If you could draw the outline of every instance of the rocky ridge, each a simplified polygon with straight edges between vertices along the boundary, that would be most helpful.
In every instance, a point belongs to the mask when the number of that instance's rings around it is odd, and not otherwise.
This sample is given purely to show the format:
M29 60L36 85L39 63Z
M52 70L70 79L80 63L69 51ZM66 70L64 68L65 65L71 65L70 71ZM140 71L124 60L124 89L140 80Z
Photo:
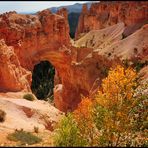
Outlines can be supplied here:
M82 12L80 16L78 25L77 30L75 36L76 39L80 38L83 33L86 33L90 31L90 30L101 29L111 26L118 23L123 22L125 25L126 26L123 34L125 37L131 34L141 27L143 25L148 23L148 11L147 13L148 6L148 2L144 1L112 1L114 2L106 1L100 1L102 2L94 3L92 4L89 10L88 9L86 4L83 5L83 7Z

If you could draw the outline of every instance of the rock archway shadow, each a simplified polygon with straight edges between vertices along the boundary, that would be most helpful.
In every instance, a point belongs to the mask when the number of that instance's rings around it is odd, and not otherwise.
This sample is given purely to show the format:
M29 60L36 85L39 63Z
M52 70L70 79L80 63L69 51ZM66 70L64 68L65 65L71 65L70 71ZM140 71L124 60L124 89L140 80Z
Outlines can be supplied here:
M41 62L35 65L33 71L32 76L32 80L31 89L34 94L35 94L38 99L43 100L47 100L48 97L51 100L53 100L54 97L53 96L54 83L55 69L53 65L48 61L41 61Z

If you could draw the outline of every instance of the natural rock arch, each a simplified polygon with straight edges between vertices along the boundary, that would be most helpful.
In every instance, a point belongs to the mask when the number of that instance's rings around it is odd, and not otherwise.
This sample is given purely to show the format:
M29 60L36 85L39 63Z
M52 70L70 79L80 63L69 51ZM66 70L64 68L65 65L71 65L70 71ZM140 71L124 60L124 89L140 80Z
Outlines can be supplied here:
M90 90L92 90L92 85L95 88L100 84L103 76L100 71L102 70L95 67L98 62L102 66L109 68L111 64L107 59L100 56L91 48L87 48L83 47L79 48L73 47L70 41L69 32L69 28L65 8L63 11L59 11L58 14L59 15L53 14L48 10L41 11L36 15L21 15L14 12L2 15L2 18L0 30L1 34L0 38L4 39L6 43L8 45L4 45L5 43L2 43L5 51L3 54L9 50L9 46L13 46L12 50L14 55L17 62L12 60L11 55L7 57L8 65L14 66L21 71L18 79L18 74L12 75L13 69L8 69L8 73L10 74L11 79L11 83L16 85L9 88L9 91L13 91L17 87L16 91L26 90L31 91L29 86L31 86L31 73L29 73L33 71L34 64L35 65L41 61L49 61L54 66L56 70L56 74L58 74L61 80L55 85L54 92L54 102L56 107L64 112L68 110L74 110L77 106L81 99L81 95L85 96L89 95ZM9 87L8 81L4 81L6 82L0 84L0 88L4 89ZM6 75L5 72L2 77L4 79ZM96 81L96 85L92 84ZM17 70L14 69L15 74ZM60 16L61 13L64 16ZM9 29L12 27L14 29ZM122 31L118 30L122 33ZM24 81L21 80L24 79Z
M67 13L66 8L57 12L58 15L52 13L48 10L46 10L39 12L35 15L26 15L18 14L15 12L10 12L0 15L0 39L2 39L0 43L1 53L0 63L1 71L0 76L1 74L1 78L0 90L3 91L30 91L31 81L31 73L33 70L34 65L35 65L41 61L47 60L47 61L51 62L60 74L63 82L63 76L66 76L67 69L71 62L70 54L67 52L71 51L68 48L70 45L69 29L67 17Z

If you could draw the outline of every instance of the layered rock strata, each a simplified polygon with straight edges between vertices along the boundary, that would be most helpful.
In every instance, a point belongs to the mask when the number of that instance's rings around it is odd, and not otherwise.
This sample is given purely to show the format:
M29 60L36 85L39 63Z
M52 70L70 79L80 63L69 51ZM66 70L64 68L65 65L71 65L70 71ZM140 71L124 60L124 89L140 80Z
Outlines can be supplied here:
M102 2L94 3L92 4L89 11L87 8L87 6L85 3L83 6L82 12L80 16L78 25L77 30L75 36L76 39L80 38L81 35L90 31L91 30L98 29L102 29L115 24L122 22L124 23L126 27L124 32L123 35L126 36L130 35L131 34L145 24L148 23L148 2L144 1L111 1L113 2L105 1L100 1Z

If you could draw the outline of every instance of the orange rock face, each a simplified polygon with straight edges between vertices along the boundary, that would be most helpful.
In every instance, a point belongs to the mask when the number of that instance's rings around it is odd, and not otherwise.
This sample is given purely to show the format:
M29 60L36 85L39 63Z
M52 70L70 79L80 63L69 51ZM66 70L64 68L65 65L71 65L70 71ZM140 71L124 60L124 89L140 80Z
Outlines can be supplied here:
M13 46L16 53L19 59L21 66L22 66L30 70L31 70L34 64L34 60L35 54L47 49L54 50L56 50L63 45L68 45L69 43L69 27L67 21L64 17L58 15L52 14L49 10L45 10L41 12L40 12L36 15L23 15L12 12L6 14L2 14L0 18L0 39L4 39L7 45L9 46Z
M66 111L70 106L72 98L77 98L78 93L75 94L75 88L73 83L71 79L71 68L72 54L70 48L69 26L67 19L67 11L64 9L57 12L59 14L52 14L49 10L45 10L40 12L36 15L23 15L12 12L7 13L0 16L0 39L4 39L6 43L7 48L11 48L7 46L13 46L15 56L19 63L21 68L22 67L28 71L33 71L34 65L41 61L47 60L51 62L54 66L56 70L56 74L59 76L54 78L56 80L60 77L60 81L56 81L57 82L55 85L61 84L62 94L58 95L55 89L55 102L57 107L61 110ZM4 63L4 66L2 64L1 68L4 72L1 75L1 88L8 91L19 91L25 89L21 87L18 87L18 82L14 80L22 77L18 75L16 77L11 74L4 75L10 70L8 67L6 71L3 67L6 66L7 68L7 63ZM59 105L58 101L61 96L63 102ZM13 62L12 59L8 62ZM17 71L15 68L13 72ZM8 81L8 77L11 79ZM9 52L7 56L9 57ZM9 89L9 85L10 87L12 89Z
M0 23L2 24L0 28L0 37L5 40L5 41L8 46L13 46L14 52L17 60L18 57L18 62L20 62L20 66L28 70L33 70L33 66L40 61L48 60L53 64L56 70L54 94L54 101L57 108L63 111L72 110L75 108L80 101L81 95L88 95L91 88L94 82L98 76L103 77L101 73L97 63L102 63L101 65L105 65L110 66L110 63L107 63L107 60L101 58L96 54L86 57L93 50L89 48L80 48L72 47L70 43L68 23L66 19L66 14L65 10L57 12L60 14L62 14L62 16L54 14L47 10L45 10L35 15L22 15L14 13L15 12L2 15ZM18 89L18 82L13 82L14 78L12 74L8 75L3 74L1 78L2 80L10 77L11 81L7 81L7 86L1 83L1 88L6 89L10 85L15 85L9 90L14 91L19 91L24 89L22 88ZM6 59L11 63L14 60L10 60ZM8 72L2 68L5 66L1 66L1 69ZM19 75L15 78L22 78ZM99 84L102 79L99 79ZM7 67L6 63L3 64ZM15 68L14 71L18 71ZM7 69L11 71L8 67ZM57 79L60 78L60 80Z
M70 51L66 48L70 46L69 27L67 19L65 18L67 11L65 10L58 12L60 15L53 14L48 10L43 10L45 11L38 12L37 15L22 15L15 12L11 12L0 15L0 39L4 39L2 40L6 41L1 43L1 50L0 61L1 59L0 67L1 71L0 72L1 77L0 78L0 91L20 91L26 89L30 92L31 78L31 71L33 71L34 65L42 60L47 60L51 62L55 67L58 73L60 73L59 77L67 77L66 73L68 68L70 64ZM27 74L29 71L29 77ZM25 77L27 77L25 81Z
M31 77L31 72L29 72L23 68L21 66L17 56L14 52L14 51L13 47L9 47L5 44L4 40L0 40L0 91L4 92L11 91L19 91L23 90L26 91L30 91Z
M127 1L122 2L124 1L119 2L113 1L111 2L107 2L93 3L91 6L90 10L87 10L86 5L86 3L83 7L82 12L80 16L78 25L77 30L75 36L76 39L78 39L81 33L86 33L90 31L91 30L97 29L101 29L118 23L120 22L124 22L126 26L126 28L124 34L125 35L127 36L132 33L143 25L147 23L148 19L148 2L136 1L129 2Z

